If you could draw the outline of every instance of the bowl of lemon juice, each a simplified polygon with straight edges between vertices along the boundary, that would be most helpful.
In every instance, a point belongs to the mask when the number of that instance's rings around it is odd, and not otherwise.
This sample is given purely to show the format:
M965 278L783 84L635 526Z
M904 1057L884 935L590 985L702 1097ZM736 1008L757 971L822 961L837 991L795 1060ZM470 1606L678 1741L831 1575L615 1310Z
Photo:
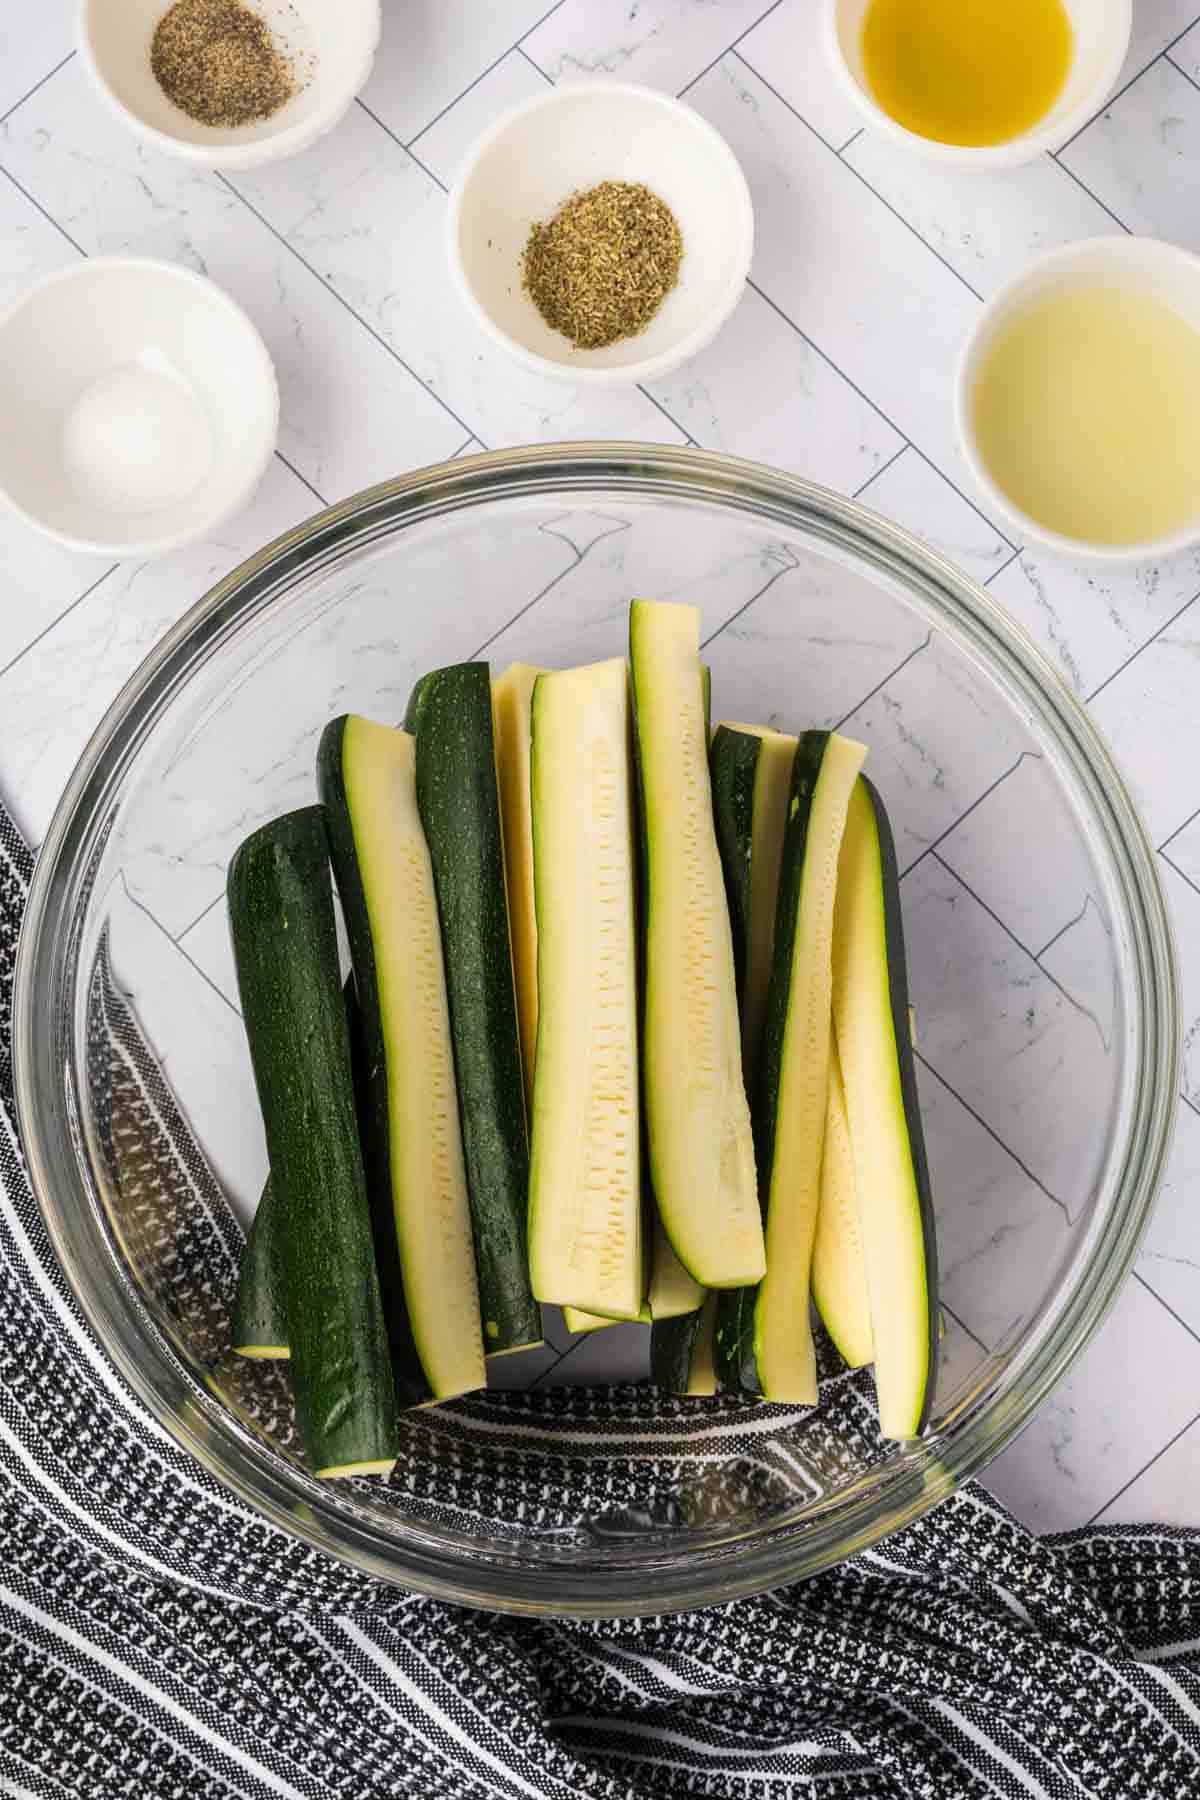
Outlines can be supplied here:
M1071 244L1036 259L985 307L962 353L956 386L957 423L963 450L988 505L1009 520L1021 540L1035 540L1069 555L1128 562L1162 556L1200 539L1200 256L1149 238L1112 236Z
M825 0L825 45L837 77L871 127L929 158L965 168L985 169L1014 166L1062 145L1100 108L1116 83L1128 48L1132 19L1131 0Z

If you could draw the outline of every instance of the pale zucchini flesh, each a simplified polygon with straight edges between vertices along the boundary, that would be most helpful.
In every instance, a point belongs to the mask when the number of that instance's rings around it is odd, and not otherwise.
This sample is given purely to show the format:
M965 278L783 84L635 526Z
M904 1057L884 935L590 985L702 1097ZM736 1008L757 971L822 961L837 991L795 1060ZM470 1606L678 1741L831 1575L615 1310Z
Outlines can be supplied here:
M537 936L535 906L531 804L531 718L533 689L541 670L530 664L514 663L492 683L493 719L513 967L526 1098L531 1110L537 1025Z
M486 1381L471 1222L459 1118L439 920L430 859L417 806L414 741L407 733L352 716L343 727L342 774L374 954L374 976L387 1069L390 1171L396 1233L406 1306L414 1342L433 1397L443 1399L484 1387Z
M692 1313L702 1305L707 1289L696 1281L680 1261L673 1248L661 1220L656 1214L653 1224L651 1271L648 1298L649 1316L654 1320L667 1320Z
M915 1079L896 856L885 809L871 784L860 776L851 797L839 867L834 946L834 1016L854 1159L871 1317L880 1427L884 1437L903 1440L918 1436L927 1421L935 1387L938 1328L936 1250L932 1203Z
M762 1393L772 1400L812 1405L817 1399L816 1365L809 1315L811 1259L817 1218L828 1093L832 1008L832 950L839 853L850 796L865 754L864 746L834 733L812 732L802 735L795 757L777 911L776 952L769 994L759 1090L759 1148L766 1199L767 1272L756 1294L754 1308L754 1353Z
M697 1284L725 1289L761 1280L766 1261L756 1189L753 1142L744 1085L731 930L713 822L708 759L706 691L698 652L699 614L695 607L634 601L631 611L630 636L644 848L645 964L644 1081L651 1174L660 1217L675 1254Z
M638 1318L643 1303L643 1270L636 918L628 677L623 659L606 663L543 675L537 680L533 702L532 800L539 981L538 1037L535 1067L529 1222L530 1271L536 1297L611 1318Z
M820 1195L812 1263L812 1294L824 1326L845 1364L855 1369L873 1361L873 1339L854 1163L840 1063L835 1042L830 1049L829 1087L821 1173Z

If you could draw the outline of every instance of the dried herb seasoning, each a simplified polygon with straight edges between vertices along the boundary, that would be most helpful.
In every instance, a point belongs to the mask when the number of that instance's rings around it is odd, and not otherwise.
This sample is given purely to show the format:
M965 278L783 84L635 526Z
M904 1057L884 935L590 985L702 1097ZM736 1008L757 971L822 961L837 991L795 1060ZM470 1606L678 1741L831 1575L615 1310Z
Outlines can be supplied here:
M279 49L264 19L239 0L177 0L159 21L152 38L150 57L153 73L168 97L195 121L212 127L231 128L267 118L291 99L297 85L292 63Z
M683 252L682 232L668 206L643 184L608 181L571 196L547 222L533 225L523 255L523 283L546 323L568 337L575 348L598 349L643 331L677 282Z

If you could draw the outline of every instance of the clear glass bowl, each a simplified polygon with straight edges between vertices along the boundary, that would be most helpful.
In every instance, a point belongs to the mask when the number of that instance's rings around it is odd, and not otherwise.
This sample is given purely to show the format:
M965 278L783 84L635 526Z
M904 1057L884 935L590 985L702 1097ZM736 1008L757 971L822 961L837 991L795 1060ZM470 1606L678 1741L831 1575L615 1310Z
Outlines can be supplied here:
M34 1184L65 1273L108 1354L176 1440L271 1522L381 1578L446 1598L514 1610L620 1615L713 1603L814 1572L915 1519L998 1452L1062 1375L1106 1311L1131 1263L1168 1147L1179 1050L1172 947L1151 853L1121 781L1088 718L999 605L911 536L852 502L766 469L696 452L599 445L498 453L426 470L335 506L247 561L182 619L117 698L70 782L38 862L18 966L15 1035L19 1105ZM278 1372L231 1359L219 1334L237 1240L181 1244L171 1206L128 1150L138 1107L169 1105L105 1067L106 969L131 1006L225 1194L249 1218L266 1165L232 979L221 893L235 844L264 818L313 798L314 745L326 718L349 708L394 721L425 668L474 656L564 665L622 653L631 596L685 597L701 605L716 716L799 727L837 722L864 739L898 834L920 1067L938 1213L946 1329L933 1426L918 1445L883 1445L873 1432L862 1378L830 1377L816 1412L727 1401L665 1402L628 1379L644 1370L645 1342L635 1326L595 1335L559 1373L624 1378L603 1396L555 1385L550 1353L495 1365L510 1390L540 1376L540 1387L409 1414L396 1481L318 1485L298 1461ZM1039 962L1013 922L1061 916L1064 931Z

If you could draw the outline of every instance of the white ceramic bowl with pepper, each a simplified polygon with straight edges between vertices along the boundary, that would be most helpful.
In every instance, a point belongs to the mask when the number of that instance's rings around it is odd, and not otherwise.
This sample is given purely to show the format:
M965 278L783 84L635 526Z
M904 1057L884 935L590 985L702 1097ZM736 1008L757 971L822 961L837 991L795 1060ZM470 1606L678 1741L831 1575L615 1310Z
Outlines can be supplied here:
M81 0L80 55L104 98L135 135L173 155L218 169L244 169L287 157L307 148L340 120L370 75L382 27L379 0L214 0Z
M753 206L743 171L723 138L694 109L668 96L634 84L596 81L561 86L507 112L489 128L468 155L451 193L447 220L449 261L463 299L487 335L524 366L583 385L628 385L663 376L706 347L731 315L746 287L754 241ZM530 288L525 254L535 227L546 227L576 195L589 195L607 183L643 188L670 210L683 243L676 279L644 326L601 347L586 347L548 321ZM643 215L646 238L661 236L661 221L651 212ZM641 248L635 234L618 260L626 270ZM603 313L608 297L598 278L594 298L596 312ZM585 235L576 246L586 261L596 244Z

